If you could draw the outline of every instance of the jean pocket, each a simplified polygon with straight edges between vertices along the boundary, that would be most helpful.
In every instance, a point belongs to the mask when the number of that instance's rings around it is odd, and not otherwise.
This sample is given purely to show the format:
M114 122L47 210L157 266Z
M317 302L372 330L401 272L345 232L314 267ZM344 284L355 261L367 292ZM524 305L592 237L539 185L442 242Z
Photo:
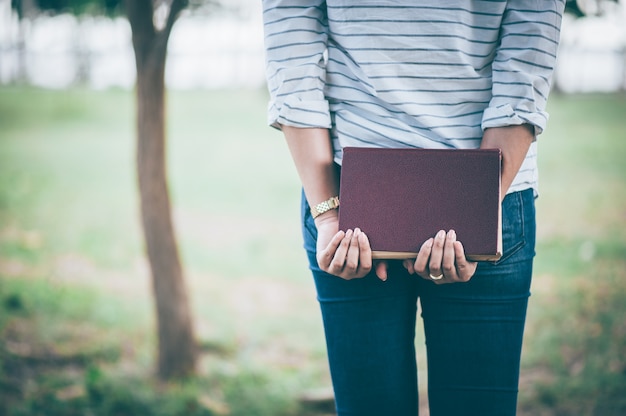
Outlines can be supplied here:
M534 257L534 197L532 189L514 193L507 195L502 205L502 232L503 256L492 264L498 265L508 261L522 261Z

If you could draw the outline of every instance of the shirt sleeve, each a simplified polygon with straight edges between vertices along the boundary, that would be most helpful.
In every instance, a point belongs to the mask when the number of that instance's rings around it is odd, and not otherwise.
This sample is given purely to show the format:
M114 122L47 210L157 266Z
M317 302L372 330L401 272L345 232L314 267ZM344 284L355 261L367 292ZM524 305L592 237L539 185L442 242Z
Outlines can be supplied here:
M277 129L281 125L289 125L299 127L313 127L330 128L329 105L324 95L325 75L325 64L324 57L327 45L328 31L325 0L262 0L266 61L266 73L270 98L268 113L268 123Z
M508 1L501 25L500 44L496 52L492 67L493 84L491 101L483 116L482 129L512 125L529 124L534 125L536 134L540 134L546 126L548 115L545 110L556 60L564 4L563 0L540 1L534 0Z

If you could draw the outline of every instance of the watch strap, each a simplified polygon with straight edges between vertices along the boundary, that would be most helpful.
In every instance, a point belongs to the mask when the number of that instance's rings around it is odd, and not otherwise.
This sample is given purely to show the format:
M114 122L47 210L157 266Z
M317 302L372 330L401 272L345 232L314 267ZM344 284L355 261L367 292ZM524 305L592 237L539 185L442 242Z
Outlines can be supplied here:
M334 196L327 200L317 204L311 207L311 214L314 219L320 215L324 213L333 209L337 209L339 206L339 196Z

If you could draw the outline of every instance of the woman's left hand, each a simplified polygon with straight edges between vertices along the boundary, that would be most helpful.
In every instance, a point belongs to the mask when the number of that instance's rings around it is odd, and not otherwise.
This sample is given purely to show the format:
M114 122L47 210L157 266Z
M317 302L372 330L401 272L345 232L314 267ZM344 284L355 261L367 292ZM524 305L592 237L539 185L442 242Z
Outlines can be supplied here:
M463 246L460 241L456 241L456 234L454 230L450 230L447 234L444 230L440 230L434 238L428 239L422 246L415 261L411 260L405 260L403 264L410 274L417 274L424 279L432 281L437 284L461 282L465 282L469 281L476 271L477 263L466 259Z

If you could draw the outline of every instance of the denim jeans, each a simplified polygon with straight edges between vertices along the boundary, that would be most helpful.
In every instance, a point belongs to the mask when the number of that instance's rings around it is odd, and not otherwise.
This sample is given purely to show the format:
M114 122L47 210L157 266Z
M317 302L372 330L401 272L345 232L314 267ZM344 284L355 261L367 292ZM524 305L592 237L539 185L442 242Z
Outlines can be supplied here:
M391 262L388 280L383 283L372 273L363 278L348 281L325 273L317 265L315 251L317 231L306 200L302 200L303 237L321 309L338 416L394 415L392 416L418 415L418 389L415 340L417 305L419 299L424 324L428 370L428 394L431 416L468 415L514 415L516 410L520 361L523 333L530 288L535 241L535 216L533 190L508 194L503 202L503 257L497 262L481 262L470 282L438 285L414 275L409 275L399 262Z

